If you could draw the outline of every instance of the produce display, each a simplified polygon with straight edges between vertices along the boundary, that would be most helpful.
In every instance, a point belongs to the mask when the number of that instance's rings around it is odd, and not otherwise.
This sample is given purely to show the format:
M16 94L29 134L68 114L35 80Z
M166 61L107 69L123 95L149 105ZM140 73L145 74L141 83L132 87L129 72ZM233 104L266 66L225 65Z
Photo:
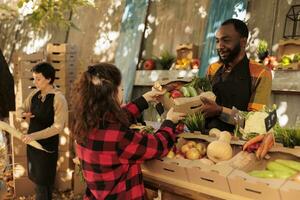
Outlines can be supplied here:
M288 67L288 65L291 65L293 63L300 63L300 53L295 53L297 54L286 54L281 57L279 64L283 67Z
M231 139L231 135L229 132L225 131L221 132L217 135L218 139L218 140L212 142L208 145L207 150L207 154L208 158L216 163L220 162L221 161L230 160L228 159L232 158L232 149L230 143Z
M201 131L201 133L204 129L205 124L205 120L204 115L200 112L196 112L198 113L195 113L187 115L183 121L184 125L185 124L189 131L193 132L196 131Z
M249 175L260 178L271 178L286 179L291 177L295 175L300 172L300 162L295 161L291 160L276 159L275 161L271 161L267 163L266 168L265 170L254 170L250 172L249 171Z

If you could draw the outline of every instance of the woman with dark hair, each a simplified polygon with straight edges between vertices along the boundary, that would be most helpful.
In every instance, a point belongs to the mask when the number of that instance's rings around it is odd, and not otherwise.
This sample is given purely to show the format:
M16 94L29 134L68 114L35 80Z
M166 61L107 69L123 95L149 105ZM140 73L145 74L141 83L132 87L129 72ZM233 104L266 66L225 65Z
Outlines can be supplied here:
M37 89L31 92L24 102L23 107L17 109L17 116L29 120L29 125L28 134L22 137L22 141L28 144L29 143L34 140L38 141L43 147L51 153L39 150L27 145L28 175L30 179L36 184L36 200L52 200L52 190L56 173L56 167L58 156L59 134L64 129L68 116L67 102L64 96L53 84L55 77L55 69L48 63L41 63L32 68L34 83Z
M125 200L144 199L144 187L140 164L145 160L161 157L167 154L174 143L175 137L175 124L180 120L184 118L185 114L176 112L172 109L168 112L165 120L155 134L144 134L130 130L129 127L143 110L147 108L149 102L157 101L165 92L153 89L131 103L121 107L123 94L121 83L121 74L117 67L111 64L103 63L88 67L87 71L83 73L79 81L76 85L73 98L74 114L71 124L71 132L76 140L76 152L82 166L84 178L87 184L87 189L84 199L120 199Z

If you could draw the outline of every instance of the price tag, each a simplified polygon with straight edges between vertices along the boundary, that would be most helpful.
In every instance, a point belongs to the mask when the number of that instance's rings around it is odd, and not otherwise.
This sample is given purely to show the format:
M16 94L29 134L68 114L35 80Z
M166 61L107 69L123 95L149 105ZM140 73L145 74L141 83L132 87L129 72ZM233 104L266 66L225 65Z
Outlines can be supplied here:
M159 103L155 105L156 110L160 116L161 115L164 113L164 109L162 104L160 103Z
M265 125L267 133L274 125L275 127L275 125L277 121L277 117L276 110L273 111L268 115L269 116L265 118Z

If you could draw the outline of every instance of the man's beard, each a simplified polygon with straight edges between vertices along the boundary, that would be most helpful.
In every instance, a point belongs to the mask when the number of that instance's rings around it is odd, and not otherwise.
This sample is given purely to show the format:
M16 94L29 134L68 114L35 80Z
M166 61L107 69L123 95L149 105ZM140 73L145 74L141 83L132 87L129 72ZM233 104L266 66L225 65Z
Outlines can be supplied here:
M229 50L229 54L226 58L222 58L220 55L219 50L218 52L219 58L224 64L228 64L232 62L238 55L240 53L241 49L240 43L239 43L231 50Z

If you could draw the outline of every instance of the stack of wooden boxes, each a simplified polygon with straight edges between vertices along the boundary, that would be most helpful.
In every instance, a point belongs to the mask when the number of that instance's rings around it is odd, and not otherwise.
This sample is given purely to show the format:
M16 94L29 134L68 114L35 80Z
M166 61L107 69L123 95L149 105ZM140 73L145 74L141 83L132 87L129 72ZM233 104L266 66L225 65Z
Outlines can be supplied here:
M76 69L77 61L77 50L75 45L68 44L64 43L60 44L56 43L51 43L47 44L46 52L47 56L47 62L51 63L52 65L56 70L56 76L55 85L60 88L60 89L65 95L67 100L70 100L70 92L72 88L77 73ZM71 101L68 101L68 105L69 103Z
M46 50L47 58L47 62L52 64L56 71L56 79L54 82L57 87L64 93L68 103L70 109L70 102L71 96L70 92L76 77L76 69L77 51L76 46L68 44L49 43ZM64 128L66 129L60 135L60 141L57 171L56 181L55 185L58 190L63 191L67 190L72 188L72 177L74 166L72 160L73 155L71 151L70 134L68 128Z
M31 54L27 54L19 52L18 52L13 55L14 70L14 80L15 84L16 100L16 106L17 108L21 106L25 99L29 94L35 87L33 81L31 69L37 64L43 61L45 57L43 52L39 52Z

